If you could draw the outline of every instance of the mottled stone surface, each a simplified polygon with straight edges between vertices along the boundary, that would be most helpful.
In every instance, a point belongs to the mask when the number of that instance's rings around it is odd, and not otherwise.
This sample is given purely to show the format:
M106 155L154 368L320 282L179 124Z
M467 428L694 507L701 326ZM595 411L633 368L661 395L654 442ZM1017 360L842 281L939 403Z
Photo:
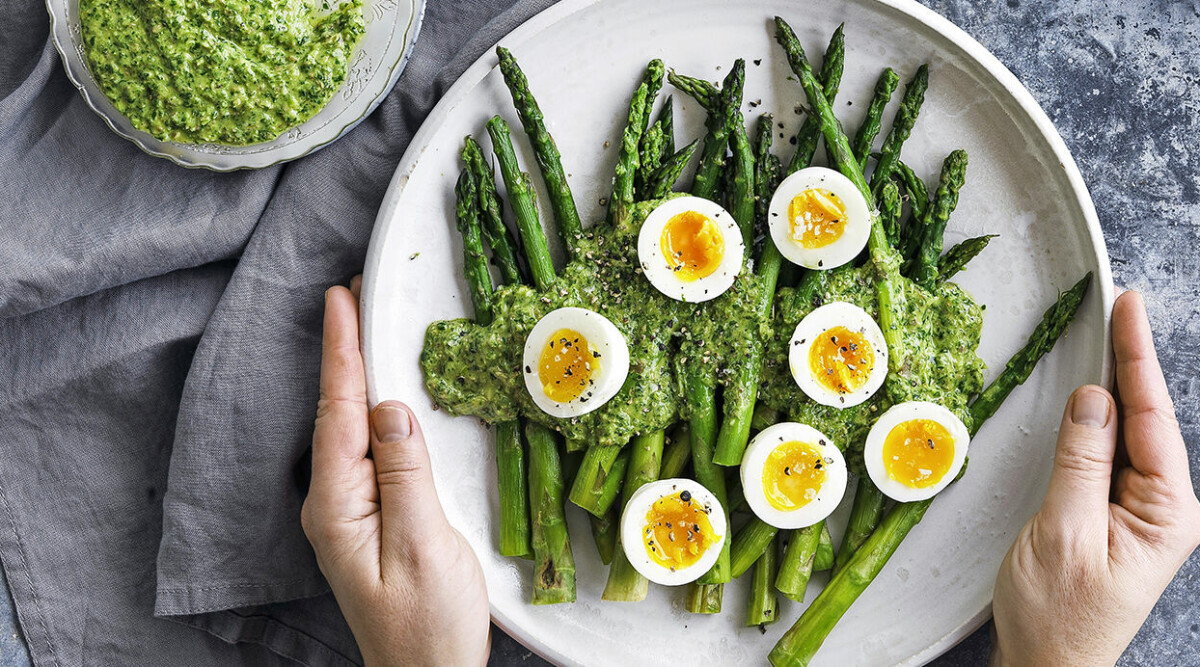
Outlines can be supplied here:
M981 41L1025 83L1059 129L1091 189L1104 231L1118 284L1145 293L1164 366L1191 455L1193 481L1200 487L1200 280L1200 100L1200 3L1159 0L970 0L922 0ZM1193 555L1164 595L1121 662L1130 665L1152 664L1200 667L1200 555ZM0 666L28 664L7 596L0 596ZM934 663L938 665L985 665L989 644L986 626ZM545 663L497 630L493 642L492 664L538 666Z

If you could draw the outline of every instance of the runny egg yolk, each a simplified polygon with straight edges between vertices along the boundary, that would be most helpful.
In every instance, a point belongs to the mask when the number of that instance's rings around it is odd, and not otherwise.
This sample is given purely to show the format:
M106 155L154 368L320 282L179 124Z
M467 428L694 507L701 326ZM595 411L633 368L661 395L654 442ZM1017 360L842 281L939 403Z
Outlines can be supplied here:
M793 511L805 506L816 498L818 492L825 482L827 462L815 445L802 441L789 441L781 444L768 455L764 465L762 481L767 501L774 508L781 511Z
M691 566L699 560L708 548L719 540L708 517L708 512L691 495L689 491L685 490L678 493L662 497L655 501L647 513L643 537L647 552L653 562L672 571Z
M669 267L681 281L690 282L709 276L719 268L724 255L724 240L718 227L710 218L696 211L685 211L672 217L665 225L660 237L661 251Z
M557 331L549 338L540 356L538 372L545 396L561 404L578 399L593 382L592 377L599 372L599 354L591 351L587 340L580 332L564 328Z
M809 352L810 371L817 382L830 391L842 394L853 393L867 383L874 366L874 352L870 343L862 333L850 330L842 326L837 326L823 332L813 343Z
M795 195L789 204L788 213L791 226L791 238L805 248L811 249L824 247L840 239L846 226L846 213L844 204L838 196L830 191L822 188L812 188Z
M910 488L925 488L938 483L950 469L955 457L954 439L948 430L938 421L927 419L914 419L899 423L887 434L882 450L884 466L891 478Z

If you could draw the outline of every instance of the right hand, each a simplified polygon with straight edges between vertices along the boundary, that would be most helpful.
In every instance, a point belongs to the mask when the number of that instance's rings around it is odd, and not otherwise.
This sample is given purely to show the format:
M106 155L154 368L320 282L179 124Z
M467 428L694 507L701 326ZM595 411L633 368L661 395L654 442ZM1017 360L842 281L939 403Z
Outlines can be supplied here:
M1120 657L1175 574L1200 543L1200 506L1191 483L1186 450L1156 354L1141 295L1126 291L1114 304L1112 324L1119 406L1108 392L1097 386L1080 387L1068 401L1059 436L1049 489L1041 509L1023 528L1001 566L994 593L993 665L1112 665Z

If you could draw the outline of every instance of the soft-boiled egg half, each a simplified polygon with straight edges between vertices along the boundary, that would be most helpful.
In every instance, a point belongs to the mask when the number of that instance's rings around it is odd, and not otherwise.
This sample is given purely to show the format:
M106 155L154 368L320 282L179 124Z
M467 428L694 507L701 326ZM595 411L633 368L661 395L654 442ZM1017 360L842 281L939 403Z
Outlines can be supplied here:
M883 333L873 318L860 307L846 302L832 302L811 311L797 326L789 344L789 366L794 379L805 394L819 404L839 408L845 408L861 404L873 395L883 384L887 374L888 352Z
M871 211L866 201L852 182L838 171L822 167L810 167L796 172L783 180L774 193L769 208L769 226L772 239L781 254L790 261L810 269L830 270L853 260L866 247L871 227Z
M552 417L566 418L583 415L596 409L616 395L626 380L630 361L628 348L624 336L611 321L596 312L576 307L565 307L549 312L538 321L528 336L524 347L523 368L526 387L536 405Z
M847 481L847 467L841 451L823 434L809 425L793 422L780 422L758 433L748 446L741 465L740 474L745 500L752 510L761 520L775 527L787 529L801 528L815 524L831 514L844 497Z
M670 298L685 302L702 302L715 298L729 289L741 269L745 250L740 230L731 214L717 204L702 198L687 196L668 200L657 207L647 216L639 232L638 255L643 272L654 287Z
M878 419L869 431L864 448L864 465L871 479L884 494L899 502L921 501L933 497L956 478L965 461L970 438L968 429L954 413L942 406L931 402L911 401L893 406Z
M727 528L724 511L714 495L705 487L693 480L682 478L671 478L645 484L634 493L626 504L620 520L620 536L623 550L632 566L649 580L662 585L680 585L692 582L709 570L717 559L727 538Z

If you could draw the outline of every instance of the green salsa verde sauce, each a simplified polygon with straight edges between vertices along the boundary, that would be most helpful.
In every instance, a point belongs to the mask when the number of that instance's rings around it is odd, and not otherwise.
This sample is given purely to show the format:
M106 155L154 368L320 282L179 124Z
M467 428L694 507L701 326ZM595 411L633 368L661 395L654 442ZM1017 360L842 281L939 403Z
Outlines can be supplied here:
M108 99L137 128L165 141L245 145L273 140L288 129L306 121L320 111L345 80L351 54L366 30L361 0L346 0L330 8L327 2L318 8L306 0L80 0L79 11L87 62L95 81Z
M428 328L420 361L427 387L437 404L454 415L473 415L492 424L523 416L589 444L622 445L635 435L665 428L688 415L683 399L681 368L697 364L709 367L704 376L723 386L722 407L727 414L754 400L737 380L746 370L745 349L767 340L766 363L757 399L791 418L814 426L848 453L852 468L861 472L861 449L873 419L896 402L928 399L952 410L971 426L966 400L982 388L984 364L977 355L983 312L968 294L952 282L940 285L931 293L906 279L896 308L907 355L905 366L873 397L860 406L842 410L817 404L801 392L790 373L787 360L789 339L800 320L820 304L847 300L879 318L872 267L845 267L821 273L816 289L804 294L793 288L778 289L771 318L760 317L754 307L761 286L747 261L730 291L704 304L679 303L658 292L641 273L635 243L642 221L663 199L636 204L625 228L600 226L588 230L581 242L581 258L567 264L551 288L543 293L525 286L502 286L495 291L493 323L485 327L466 319L435 321ZM625 335L631 361L628 379L613 399L589 414L563 419L548 416L536 406L525 387L522 370L524 341L538 320L551 310L568 306L584 307L605 315Z

